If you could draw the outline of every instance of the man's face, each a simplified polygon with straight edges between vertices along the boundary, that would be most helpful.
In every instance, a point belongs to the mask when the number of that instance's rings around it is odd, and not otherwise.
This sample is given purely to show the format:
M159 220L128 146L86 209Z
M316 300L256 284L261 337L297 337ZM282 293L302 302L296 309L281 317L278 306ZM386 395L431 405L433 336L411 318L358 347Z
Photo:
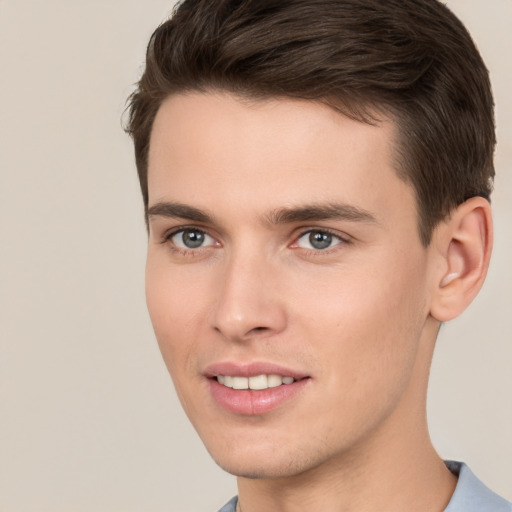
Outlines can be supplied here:
M429 253L419 242L415 198L412 188L398 178L393 167L394 125L387 120L374 127L347 118L322 105L304 101L280 99L262 102L244 102L225 93L175 95L162 104L154 123L149 158L149 205L150 235L147 264L147 302L157 339L184 409L216 462L229 472L249 476L282 476L296 474L388 442L411 429L423 410L429 355L435 332L428 305Z

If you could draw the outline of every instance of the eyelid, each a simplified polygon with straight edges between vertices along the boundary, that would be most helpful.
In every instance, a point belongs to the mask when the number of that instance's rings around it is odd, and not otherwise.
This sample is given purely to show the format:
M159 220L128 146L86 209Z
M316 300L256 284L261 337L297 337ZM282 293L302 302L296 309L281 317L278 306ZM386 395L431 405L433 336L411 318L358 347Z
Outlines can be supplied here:
M180 225L164 230L161 235L161 239L162 243L164 243L173 236L182 231L191 230L203 233L208 234L207 230L201 227L192 225Z

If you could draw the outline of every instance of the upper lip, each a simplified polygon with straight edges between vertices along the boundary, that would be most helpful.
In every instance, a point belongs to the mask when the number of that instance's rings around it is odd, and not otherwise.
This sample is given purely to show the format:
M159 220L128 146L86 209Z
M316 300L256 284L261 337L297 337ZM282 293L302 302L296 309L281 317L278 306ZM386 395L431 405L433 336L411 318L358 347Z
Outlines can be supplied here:
M292 377L296 380L302 379L309 376L306 374L286 367L281 365L268 362L254 362L240 363L229 361L212 363L207 366L204 372L206 377L211 378L221 375L248 377L263 375L278 375L284 377Z

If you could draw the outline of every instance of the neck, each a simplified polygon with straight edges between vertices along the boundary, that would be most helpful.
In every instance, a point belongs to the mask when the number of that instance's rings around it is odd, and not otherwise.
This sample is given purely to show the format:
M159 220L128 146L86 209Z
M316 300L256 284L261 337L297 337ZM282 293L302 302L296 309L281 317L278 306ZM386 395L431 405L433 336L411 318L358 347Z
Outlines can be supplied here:
M448 470L433 448L428 438L420 447L401 442L401 449L391 445L377 456L373 453L344 454L322 465L291 477L272 479L256 479L238 478L240 512L255 512L263 510L277 510L284 512L312 511L367 512L378 510L409 511L413 502L415 511L442 512L448 504L456 485L456 479Z

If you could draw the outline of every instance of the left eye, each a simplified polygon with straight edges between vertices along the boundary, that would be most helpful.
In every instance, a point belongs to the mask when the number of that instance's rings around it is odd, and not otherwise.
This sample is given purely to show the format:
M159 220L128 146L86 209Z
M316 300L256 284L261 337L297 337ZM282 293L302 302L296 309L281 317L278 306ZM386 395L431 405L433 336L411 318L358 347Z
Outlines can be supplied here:
M336 246L342 242L341 238L330 233L325 231L317 230L312 230L305 233L297 239L297 245L302 248L308 249L323 250Z
M195 249L207 246L213 245L215 242L213 238L204 232L196 229L184 229L177 232L170 237L170 239L174 245L180 248L185 249Z

